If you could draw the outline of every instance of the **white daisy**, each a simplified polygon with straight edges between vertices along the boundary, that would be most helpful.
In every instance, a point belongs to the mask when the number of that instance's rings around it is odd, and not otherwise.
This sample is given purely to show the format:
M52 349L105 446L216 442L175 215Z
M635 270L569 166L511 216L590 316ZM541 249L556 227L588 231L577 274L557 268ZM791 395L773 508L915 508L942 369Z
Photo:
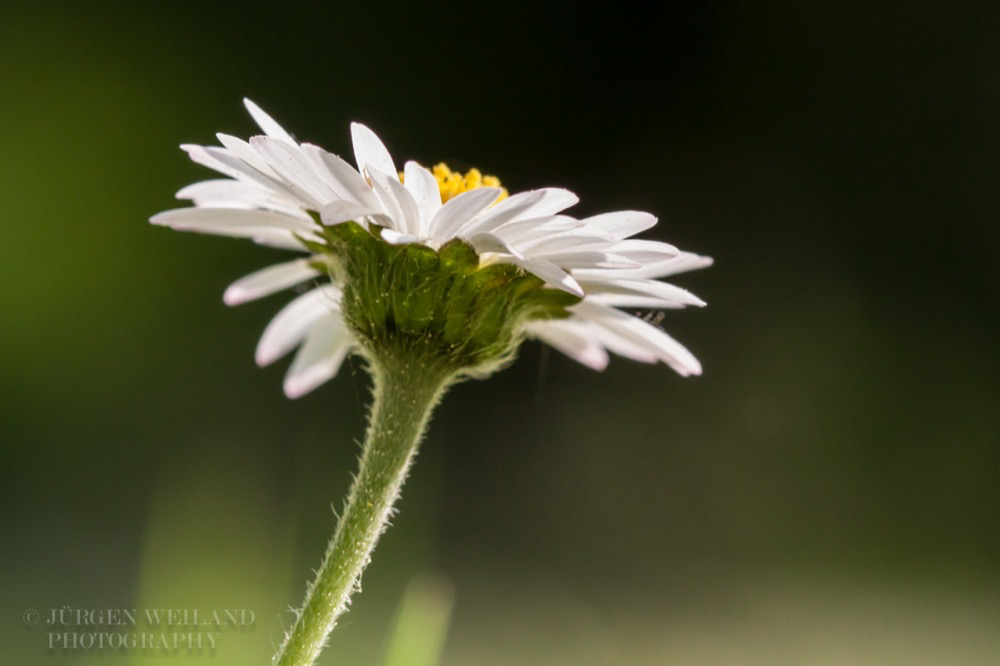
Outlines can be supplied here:
M546 188L508 195L495 178L481 176L475 169L462 176L440 165L432 171L410 160L400 172L382 142L369 128L355 122L351 127L357 169L333 154L308 143L299 144L276 122L248 99L245 106L265 134L246 141L219 133L220 147L183 145L191 159L228 177L199 182L179 190L177 198L191 200L195 205L154 215L150 222L180 230L249 238L260 244L309 253L303 257L268 267L234 282L225 292L224 301L233 306L308 282L318 285L293 300L274 317L261 337L255 357L259 365L268 365L299 346L283 386L288 397L297 398L335 376L345 356L359 347L359 334L341 305L345 286L328 281L335 261L326 250L332 228L353 221L392 246L419 244L437 252L457 238L474 248L480 266L512 265L571 296L558 310L558 318L532 317L517 322L519 332L542 340L589 367L604 369L610 352L645 363L664 362L683 375L700 374L701 366L690 352L655 325L617 308L668 309L705 305L697 296L656 279L710 265L711 259L684 252L662 242L630 238L656 224L656 217L644 212L620 211L578 219L562 213L579 201L573 193L561 188Z

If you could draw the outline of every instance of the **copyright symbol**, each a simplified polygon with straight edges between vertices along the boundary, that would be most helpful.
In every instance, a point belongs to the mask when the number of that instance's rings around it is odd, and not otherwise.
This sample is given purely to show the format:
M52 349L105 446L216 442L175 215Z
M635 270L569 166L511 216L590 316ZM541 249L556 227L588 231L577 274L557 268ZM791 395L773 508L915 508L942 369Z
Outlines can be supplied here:
M24 623L30 626L36 625L39 619L39 615L38 610L30 609L25 611L23 615L23 619Z

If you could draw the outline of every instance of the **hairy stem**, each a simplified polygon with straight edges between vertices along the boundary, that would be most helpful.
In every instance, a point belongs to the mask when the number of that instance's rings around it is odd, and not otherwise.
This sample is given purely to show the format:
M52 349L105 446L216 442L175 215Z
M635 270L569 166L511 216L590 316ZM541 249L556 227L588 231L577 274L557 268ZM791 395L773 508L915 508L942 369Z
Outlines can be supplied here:
M314 663L339 617L344 613L377 541L393 511L393 507L424 432L433 408L452 379L452 372L399 356L372 363L373 387L373 402L358 472L352 485L344 510L315 579L308 587L304 604L273 660L274 666L310 666Z

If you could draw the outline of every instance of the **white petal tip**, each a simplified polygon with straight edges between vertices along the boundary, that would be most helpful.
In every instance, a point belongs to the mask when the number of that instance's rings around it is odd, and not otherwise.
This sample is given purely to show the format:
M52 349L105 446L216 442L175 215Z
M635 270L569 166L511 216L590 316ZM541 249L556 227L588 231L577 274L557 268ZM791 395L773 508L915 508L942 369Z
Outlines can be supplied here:
M314 386L307 386L304 382L293 379L291 380L286 380L283 384L283 390L285 395L290 399L295 400L300 398L313 390Z
M596 353L589 353L577 359L586 366L595 371L604 371L609 364L610 358L607 352L602 349L598 348Z
M267 366L274 362L278 358L271 349L264 349L258 348L255 354L255 361L258 366L262 368Z
M391 245L398 245L419 242L419 238L413 235L401 233L391 229L383 228L381 231L381 238Z
M381 143L374 131L363 124L358 122L351 122L350 125L351 136L353 141L357 142L369 139L373 137Z
M298 144L291 135L280 126L270 115L265 112L256 104L248 98L244 98L243 101L245 107L259 127L268 136L280 140L293 146Z
M246 302L247 298L247 293L242 289L238 287L228 287L223 295L223 302L228 306L234 306Z
M671 365L677 373L684 377L700 376L702 373L702 367L699 361L692 356L691 358L672 359Z
M335 367L314 366L304 371L286 376L283 383L283 391L289 399L297 399L311 392L334 377L337 373L338 363Z
M583 299L586 295L585 291L578 281L570 275L566 274L562 278L559 283L558 287Z
M158 213L150 218L149 221L151 224L159 226L171 226L170 221L169 223L170 217L167 213Z
M585 298L585 293L583 289L576 280L570 277L562 281L561 286L567 291L581 298Z

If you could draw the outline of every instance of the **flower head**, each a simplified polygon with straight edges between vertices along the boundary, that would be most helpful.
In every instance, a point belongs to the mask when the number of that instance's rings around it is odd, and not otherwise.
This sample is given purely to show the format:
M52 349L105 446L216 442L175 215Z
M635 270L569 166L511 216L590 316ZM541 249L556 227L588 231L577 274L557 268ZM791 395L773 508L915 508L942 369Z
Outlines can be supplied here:
M271 320L258 344L256 362L266 366L299 346L284 383L286 395L297 398L335 375L345 357L354 350L372 357L399 352L428 354L464 373L487 373L512 355L522 336L537 337L591 368L604 369L610 352L646 363L664 362L683 375L700 374L699 361L659 327L617 308L668 309L705 304L691 293L656 279L710 265L711 259L680 251L665 243L630 238L657 223L648 212L620 211L579 219L562 213L579 201L574 194L562 188L544 188L509 195L496 178L473 169L464 175L437 164L432 171L411 160L400 171L378 136L357 122L350 127L357 167L314 145L296 142L278 123L247 99L245 105L265 134L246 141L219 133L222 147L184 146L191 159L227 177L186 186L177 195L195 206L158 213L150 222L180 230L248 238L260 244L306 253L300 258L270 266L234 282L225 292L224 301L232 306L305 283L316 285L290 302Z

